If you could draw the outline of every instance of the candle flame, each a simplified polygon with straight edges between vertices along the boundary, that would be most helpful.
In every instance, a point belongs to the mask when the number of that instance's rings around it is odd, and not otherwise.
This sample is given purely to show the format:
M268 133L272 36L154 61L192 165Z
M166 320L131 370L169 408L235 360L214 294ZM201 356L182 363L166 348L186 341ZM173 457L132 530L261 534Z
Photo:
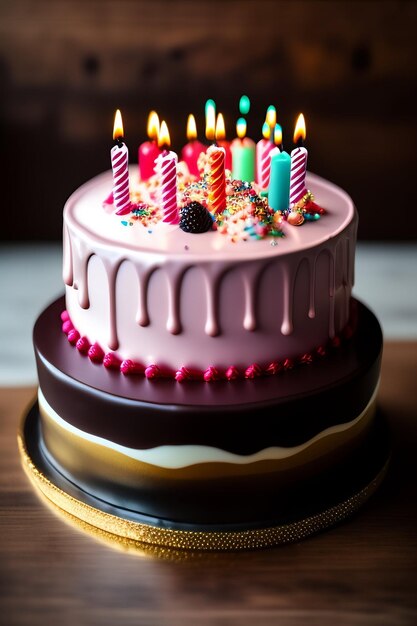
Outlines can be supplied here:
M148 118L147 127L147 133L149 138L156 141L158 137L159 131L159 119L158 115L155 111L151 111L149 114Z
M216 127L215 132L215 136L216 140L224 140L226 136L224 117L223 117L222 113L219 113L217 117Z
M239 110L241 114L241 115L245 115L249 113L250 109L250 100L248 96L246 95L242 95L239 102Z
M206 138L209 140L215 140L216 116L215 103L212 101L207 101L206 106Z
M247 126L246 121L244 118L240 118L237 120L236 127L236 131L239 138L242 139L245 137L246 133Z
M117 109L115 114L113 130L113 139L116 140L120 138L123 138L124 134L122 118L121 113L119 109Z
M274 130L274 144L278 146L282 144L282 127L278 124L276 124Z
M187 133L186 131L188 141L196 140L197 136L197 131L195 118L193 114L189 114L187 122Z
M304 141L306 137L306 128L304 116L301 112L297 118L296 127L295 125L294 135L293 139L295 144L300 140Z
M170 137L168 128L166 122L163 120L161 123L158 135L158 147L163 148L169 148L170 146Z
M276 121L277 116L276 112L276 108L272 105L270 105L267 110L266 117L266 121L268 125L272 128L274 128Z
M265 140L266 138L266 140L270 138L271 130L271 128L267 121L265 121L262 127L262 133Z

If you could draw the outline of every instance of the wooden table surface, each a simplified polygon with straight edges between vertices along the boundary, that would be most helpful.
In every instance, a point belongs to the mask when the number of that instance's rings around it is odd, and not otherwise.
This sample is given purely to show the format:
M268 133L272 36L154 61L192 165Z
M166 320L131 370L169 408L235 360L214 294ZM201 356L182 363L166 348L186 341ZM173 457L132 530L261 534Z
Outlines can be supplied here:
M75 528L50 509L34 492L21 467L17 449L16 434L21 415L35 393L33 388L0 389L0 526L0 623L6 626L47 624L72 625L131 625L144 624L152 626L231 625L326 625L365 624L394 626L417 623L416 477L417 437L417 343L386 343L384 354L380 404L390 421L393 444L393 458L389 474L380 490L356 516L338 527L300 543L274 549L234 554L196 555L192 558L151 557L145 554L118 551Z

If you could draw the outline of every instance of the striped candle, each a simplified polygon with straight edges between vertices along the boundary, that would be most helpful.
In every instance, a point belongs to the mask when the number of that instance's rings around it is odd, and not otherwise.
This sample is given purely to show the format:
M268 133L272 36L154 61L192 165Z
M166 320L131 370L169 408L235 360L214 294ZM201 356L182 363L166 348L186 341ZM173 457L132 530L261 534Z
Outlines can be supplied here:
M290 206L295 204L306 194L305 177L306 179L307 159L308 153L306 147L296 147L291 153L291 163L290 186Z
M256 182L258 183L262 190L268 189L271 171L271 153L275 146L273 142L269 139L271 130L269 126L265 121L262 130L264 138L259 141L256 146Z
M169 150L170 143L170 137L168 128L166 122L162 121L159 129L158 138L158 147L162 149L161 153L155 160L155 172L159 180L159 202L163 212L163 222L171 224L178 224L180 219L177 201L177 166L178 158L175 152Z
M160 205L163 211L163 222L171 224L179 224L179 214L177 200L177 154L172 151L164 150L155 161L155 171L159 179L160 185L159 191L160 197Z
M120 110L116 110L113 133L113 137L116 143L111 150L111 159L113 175L113 201L117 210L116 214L119 215L129 214L131 205L130 199L129 186L128 148L123 142L123 125Z
M207 150L209 170L208 181L208 207L211 212L215 214L224 211L226 207L226 190L225 167L225 162L226 152L224 148L212 144Z
M301 113L298 117L294 132L294 142L297 146L291 153L290 191L290 207L300 201L307 191L306 188L305 181L307 169L307 160L308 154L307 150L303 145L306 135L306 128L303 114Z

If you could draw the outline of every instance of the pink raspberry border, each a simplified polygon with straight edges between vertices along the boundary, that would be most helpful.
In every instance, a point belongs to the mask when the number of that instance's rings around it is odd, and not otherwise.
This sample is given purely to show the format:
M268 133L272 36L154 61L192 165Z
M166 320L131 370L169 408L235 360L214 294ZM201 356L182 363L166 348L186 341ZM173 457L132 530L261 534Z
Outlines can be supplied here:
M341 333L337 335L324 346L319 346L311 352L306 353L294 359L288 358L271 362L265 366L253 363L244 368L239 369L232 365L225 369L219 369L214 366L209 366L204 370L191 369L183 366L174 371L154 364L144 365L128 359L123 360L114 352L105 353L98 343L91 344L85 336L81 336L71 322L68 311L64 310L61 314L62 330L66 335L69 343L77 349L82 356L87 356L95 364L101 364L108 369L118 370L125 375L141 375L150 380L161 378L169 378L174 379L178 382L192 381L213 382L221 380L254 379L264 376L277 375L285 371L301 365L309 365L325 356L330 352L352 337L354 331L350 322Z

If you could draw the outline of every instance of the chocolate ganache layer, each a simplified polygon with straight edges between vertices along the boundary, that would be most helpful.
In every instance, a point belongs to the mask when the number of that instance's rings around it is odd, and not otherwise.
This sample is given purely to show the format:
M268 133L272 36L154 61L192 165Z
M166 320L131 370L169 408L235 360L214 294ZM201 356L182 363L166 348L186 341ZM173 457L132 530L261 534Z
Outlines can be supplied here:
M352 304L356 320L356 330L352 338L313 364L286 371L280 375L252 380L220 381L213 384L191 381L181 384L171 380L149 380L141 376L125 377L118 372L110 371L80 356L68 343L60 327L60 313L65 305L62 297L45 310L35 325L34 340L40 387L50 406L67 423L85 432L131 448L146 449L164 445L185 445L189 444L211 446L241 455L249 455L270 446L290 447L300 445L330 427L350 422L366 408L376 388L379 376L382 341L381 329L375 317L366 307L354 300Z

